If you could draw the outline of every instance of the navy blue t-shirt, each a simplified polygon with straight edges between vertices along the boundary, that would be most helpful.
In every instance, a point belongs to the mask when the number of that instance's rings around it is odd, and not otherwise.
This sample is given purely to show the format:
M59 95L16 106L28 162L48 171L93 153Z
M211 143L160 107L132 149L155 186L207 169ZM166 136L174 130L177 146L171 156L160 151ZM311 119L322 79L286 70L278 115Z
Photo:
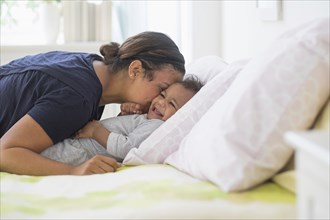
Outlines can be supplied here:
M0 67L0 137L24 115L29 114L33 119L37 121L55 143L69 137L89 121L93 119L100 119L103 109L98 107L102 92L102 86L95 72L92 64L94 60L103 60L100 56L94 54L53 51L32 56L28 56L11 62Z

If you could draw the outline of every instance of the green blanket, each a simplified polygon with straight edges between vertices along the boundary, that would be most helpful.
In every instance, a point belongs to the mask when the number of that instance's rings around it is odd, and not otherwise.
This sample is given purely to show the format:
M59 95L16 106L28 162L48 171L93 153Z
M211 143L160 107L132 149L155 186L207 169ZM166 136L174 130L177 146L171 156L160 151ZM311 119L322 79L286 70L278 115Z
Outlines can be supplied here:
M272 182L268 182L248 191L239 193L225 193L213 184L193 178L168 165L145 165L133 167L127 167L113 173L85 176L49 176L45 177L23 176L5 173L1 173L0 219L49 219L53 218L98 219L161 219L247 219L295 219L295 195L276 184Z

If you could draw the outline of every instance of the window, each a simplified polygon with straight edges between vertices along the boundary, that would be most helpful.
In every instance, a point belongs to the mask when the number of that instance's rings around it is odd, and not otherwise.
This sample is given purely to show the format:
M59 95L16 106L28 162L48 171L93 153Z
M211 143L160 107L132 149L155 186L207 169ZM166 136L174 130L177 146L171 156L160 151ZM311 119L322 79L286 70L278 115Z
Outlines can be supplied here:
M1 45L20 45L56 43L58 39L60 24L60 9L61 5L59 1L19 1L1 0ZM46 14L49 18L53 18L52 22L47 24L48 20Z
M61 44L69 42L92 41L109 41L111 38L111 0L68 1L54 0L24 0L20 1L6 0L1 0L1 45L36 45Z
M113 12L112 21L113 19L112 28L113 31L112 36L112 40L119 43L131 36L139 33L143 31L157 31L165 33L171 37L180 48L188 63L191 59L192 35L191 37L192 29L191 21L192 19L192 7L193 1L153 1L141 0L139 1L113 1Z

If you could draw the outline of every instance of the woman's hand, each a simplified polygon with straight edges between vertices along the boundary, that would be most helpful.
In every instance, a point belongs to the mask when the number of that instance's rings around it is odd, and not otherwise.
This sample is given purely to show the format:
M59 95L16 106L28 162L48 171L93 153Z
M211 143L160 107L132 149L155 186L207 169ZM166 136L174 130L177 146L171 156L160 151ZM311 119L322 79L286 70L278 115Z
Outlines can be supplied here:
M134 103L122 103L120 106L121 111L120 115L125 115L138 114L142 114L142 110L141 105Z
M119 163L114 159L110 157L101 155L97 155L82 164L78 166L73 169L71 174L76 175L80 175L99 174L111 172L114 172L122 165Z

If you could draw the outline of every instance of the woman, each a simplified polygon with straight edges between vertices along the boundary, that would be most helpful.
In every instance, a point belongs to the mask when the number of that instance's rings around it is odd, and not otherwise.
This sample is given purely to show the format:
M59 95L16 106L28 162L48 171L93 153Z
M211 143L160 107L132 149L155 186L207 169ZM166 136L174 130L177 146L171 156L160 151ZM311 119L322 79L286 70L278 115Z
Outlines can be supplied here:
M97 156L76 167L67 165L44 158L39 153L50 146L71 136L89 121L100 118L104 105L110 103L122 103L127 102L136 103L144 109L150 104L151 100L173 83L182 79L185 72L184 59L178 48L172 40L164 34L155 32L144 32L126 40L122 45L113 42L100 48L103 58L95 54L61 52L57 51L22 58L0 67L0 171L19 174L38 175L50 175L67 174L80 175L94 173L101 173L115 171L118 165L114 159L103 156Z

